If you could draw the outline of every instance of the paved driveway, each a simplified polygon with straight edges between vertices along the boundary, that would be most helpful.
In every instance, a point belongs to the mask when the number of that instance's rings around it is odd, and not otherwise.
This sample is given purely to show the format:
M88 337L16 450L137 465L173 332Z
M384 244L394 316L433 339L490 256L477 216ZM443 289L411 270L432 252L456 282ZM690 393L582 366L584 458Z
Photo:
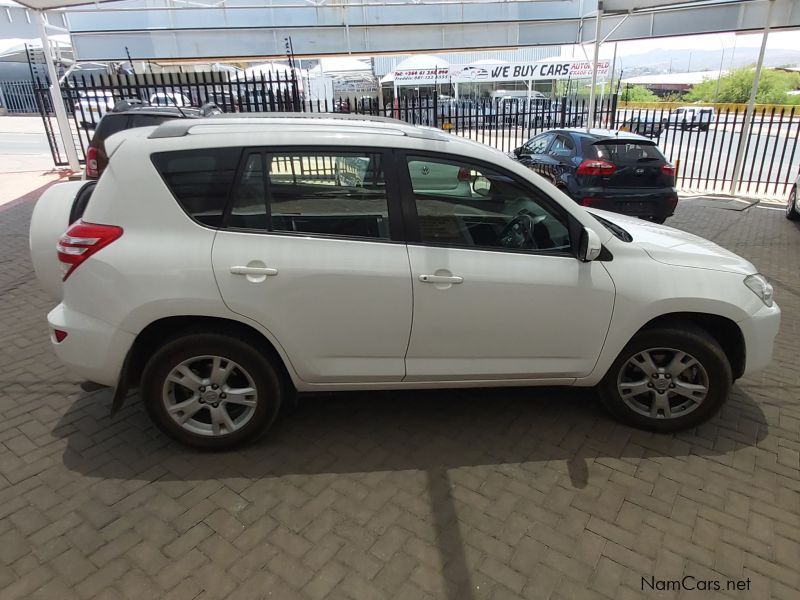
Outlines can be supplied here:
M800 598L800 369L800 229L774 209L724 210L689 199L670 224L704 235L751 259L774 283L784 315L774 363L766 373L740 381L721 415L703 427L677 436L653 435L615 424L599 409L591 391L525 390L337 394L310 398L267 439L238 453L202 454L171 444L151 426L134 397L118 416L109 418L109 391L83 392L50 351L44 317L53 302L34 282L27 252L27 229L32 203L19 203L0 212L0 576L0 598L152 598L305 598L406 599L710 597L714 594L651 591L688 574L687 584L718 581L726 598ZM728 582L750 588L727 592Z

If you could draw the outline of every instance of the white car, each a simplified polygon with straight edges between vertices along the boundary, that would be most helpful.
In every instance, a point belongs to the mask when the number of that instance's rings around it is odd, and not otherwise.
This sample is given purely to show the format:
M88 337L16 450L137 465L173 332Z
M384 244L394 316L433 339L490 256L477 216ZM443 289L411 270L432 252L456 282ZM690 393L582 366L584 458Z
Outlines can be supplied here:
M711 124L715 121L716 116L714 107L696 106L687 106L674 109L668 116L667 121L667 126L678 127L685 129L697 128L702 131L708 131Z
M116 100L111 91L95 90L79 91L79 97L74 106L75 114L79 122L87 129L94 129L97 125L105 113L111 111L116 103Z
M191 102L187 96L183 94L175 92L159 92L151 95L149 101L151 106L187 107L191 107Z
M800 177L799 175L791 189L787 200L786 211L786 218L790 220L800 220L800 203L798 203L798 190L800 187Z
M588 212L546 181L498 151L452 135L391 120L348 115L315 118L287 117L180 120L119 133L105 141L110 163L91 194L79 194L81 182L53 185L38 201L31 222L30 243L34 267L41 284L61 301L48 315L54 353L85 379L115 388L114 407L136 386L155 423L174 439L200 448L227 448L265 431L291 393L312 391L560 385L595 386L609 411L630 424L660 432L696 426L720 410L734 380L768 365L781 316L770 285L749 261L694 235L610 213ZM448 186L439 181L446 172L453 180Z

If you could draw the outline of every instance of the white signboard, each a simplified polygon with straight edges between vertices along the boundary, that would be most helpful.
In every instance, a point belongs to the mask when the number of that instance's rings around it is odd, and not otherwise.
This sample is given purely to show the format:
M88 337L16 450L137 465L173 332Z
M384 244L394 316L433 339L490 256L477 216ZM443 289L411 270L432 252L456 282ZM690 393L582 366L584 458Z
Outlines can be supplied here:
M398 70L394 72L396 85L428 85L454 83L544 80L558 80L592 78L592 61L555 60L553 61L513 63L490 63L478 65L457 66L423 69ZM610 61L598 61L598 77L602 79L608 76L610 68Z
M592 78L592 61L559 61L485 64L479 66L451 67L452 78L454 82L483 82L545 80L554 80ZM610 67L609 61L598 61L598 77L603 78L608 75Z
M374 80L333 80L333 88L334 92L343 93L372 93L377 92L377 82Z

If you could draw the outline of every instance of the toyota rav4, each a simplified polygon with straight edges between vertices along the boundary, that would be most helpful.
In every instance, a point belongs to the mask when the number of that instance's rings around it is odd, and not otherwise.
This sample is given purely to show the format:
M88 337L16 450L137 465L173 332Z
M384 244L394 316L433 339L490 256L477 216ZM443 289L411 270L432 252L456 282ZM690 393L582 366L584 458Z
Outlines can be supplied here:
M156 425L178 441L203 448L227 448L265 431L294 392L379 389L563 385L595 387L610 413L635 426L663 432L696 426L719 410L735 379L769 364L780 317L769 284L751 263L704 239L659 225L581 207L529 169L491 148L436 130L355 115L274 116L177 120L117 134L106 141L110 164L91 193L80 193L82 182L55 185L40 197L32 218L30 240L33 263L41 284L61 301L47 316L57 357L85 379L114 388L113 408L135 387Z

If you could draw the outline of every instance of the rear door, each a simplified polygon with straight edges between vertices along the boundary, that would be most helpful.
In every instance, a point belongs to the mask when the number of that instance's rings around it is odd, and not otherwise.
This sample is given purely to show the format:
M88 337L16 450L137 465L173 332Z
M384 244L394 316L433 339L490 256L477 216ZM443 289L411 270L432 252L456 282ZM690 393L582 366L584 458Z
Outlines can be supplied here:
M300 378L309 383L338 382L399 382L405 375L405 357L412 320L412 292L408 254L402 236L399 210L389 209L398 202L388 151L339 147L332 149L252 149L244 152L236 185L214 243L212 257L214 272L224 301L231 310L263 325L283 348Z

